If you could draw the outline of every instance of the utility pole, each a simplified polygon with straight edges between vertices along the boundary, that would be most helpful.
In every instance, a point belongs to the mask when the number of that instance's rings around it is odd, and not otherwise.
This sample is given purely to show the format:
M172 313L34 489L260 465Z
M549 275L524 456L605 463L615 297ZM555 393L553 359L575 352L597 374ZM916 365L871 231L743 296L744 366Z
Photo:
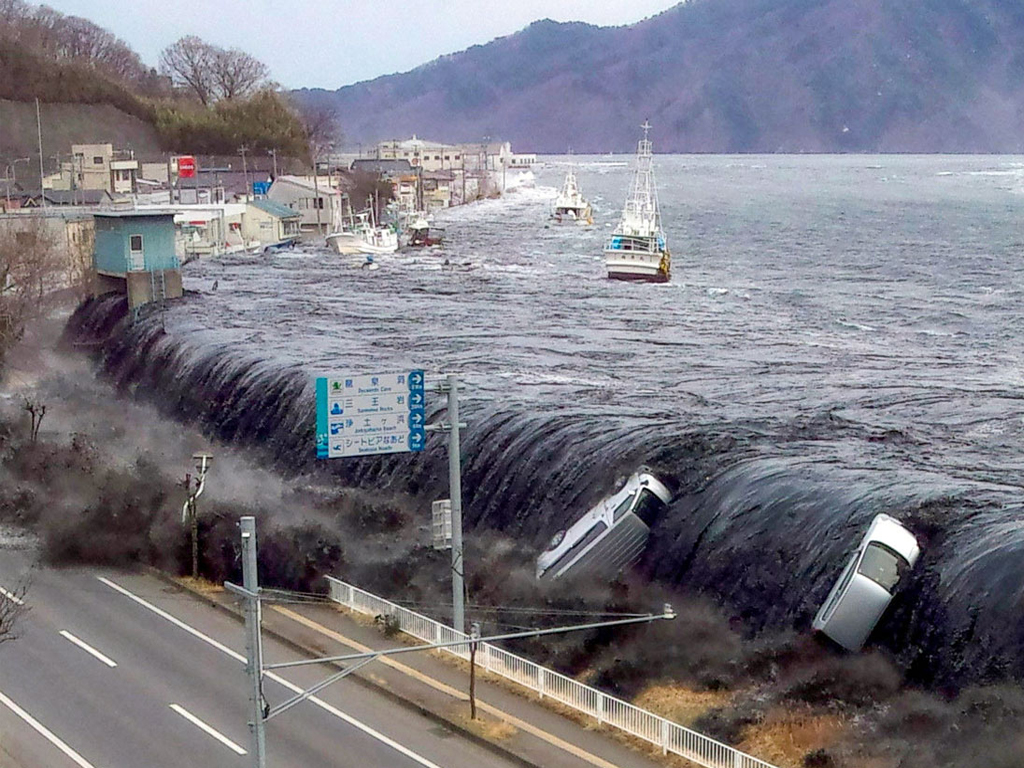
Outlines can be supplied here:
M243 166L243 176L245 187L245 199L248 201L250 190L248 180L246 158L246 154L249 150L247 146L242 145L238 151L242 158Z
M473 622L471 630L471 637L473 641L470 646L470 684L469 691L471 710L471 719L475 721L476 717L475 678L475 670L476 664L475 660L478 642L480 635L480 626L479 622Z
M452 556L454 628L460 632L465 632L464 593L464 566L462 532L461 463L458 400L458 380L456 374L449 374L447 378L448 390L448 414L450 426L449 455L449 472L450 494L452 509Z
M321 220L321 216L320 199L318 181L318 161L315 147L312 152L313 158L313 177L315 194L314 201L314 208L316 212L316 218L318 234L322 236L323 232Z
M273 176L275 180L278 175L277 156L277 152L276 148L268 150L268 154L272 155L273 163Z
M44 189L43 144L42 143L41 124L39 100L37 97L35 101L37 121L37 129L39 160L40 184L40 195L41 207L46 208L46 201Z
M449 478L452 526L452 547L451 554L453 609L453 627L460 633L465 633L464 586L464 568L462 524L461 468L460 428L466 425L459 422L458 397L458 378L456 374L447 374L446 383L438 386L438 391L448 393L447 421L439 424L427 425L424 430L449 432Z

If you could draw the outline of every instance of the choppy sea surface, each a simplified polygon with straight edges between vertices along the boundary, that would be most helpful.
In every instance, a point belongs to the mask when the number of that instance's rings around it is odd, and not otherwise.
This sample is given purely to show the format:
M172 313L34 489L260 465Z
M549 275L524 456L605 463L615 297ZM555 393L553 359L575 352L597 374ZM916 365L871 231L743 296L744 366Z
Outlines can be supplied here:
M379 257L377 271L360 269L361 259L310 248L270 255L238 255L186 265L188 300L162 313L167 336L107 359L112 373L167 390L207 391L207 401L243 408L262 377L290 396L278 440L304 446L309 389L295 381L337 371L371 372L415 367L463 374L470 425L465 438L467 520L540 544L614 486L614 480L644 461L674 481L681 494L655 527L641 572L712 595L757 627L805 629L873 514L884 511L907 522L923 544L923 556L874 636L923 682L1024 676L1024 515L1022 510L1024 409L1024 156L655 156L663 220L673 258L672 281L662 286L607 281L600 249L619 213L629 181L629 157L576 156L579 184L596 209L592 228L552 224L549 212L566 168L566 158L543 157L533 186L434 216L447 230L446 247ZM360 482L380 482L444 455L438 451L378 462L358 473ZM157 333L152 320L127 334ZM264 440L275 431L264 419L257 430ZM257 368L236 362L247 355L261 359ZM426 490L443 472L424 472Z

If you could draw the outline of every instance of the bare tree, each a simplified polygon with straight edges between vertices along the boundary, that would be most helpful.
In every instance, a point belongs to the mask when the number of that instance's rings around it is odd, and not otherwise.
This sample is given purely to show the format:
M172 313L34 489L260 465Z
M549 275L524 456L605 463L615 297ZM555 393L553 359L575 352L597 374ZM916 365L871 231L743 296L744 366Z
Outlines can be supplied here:
M0 228L0 366L7 351L21 339L27 324L45 310L44 298L48 292L64 286L63 255L55 239L41 220L34 219L26 222L6 223Z
M340 127L338 111L334 105L324 102L312 104L301 104L297 108L305 136L313 160L322 153L341 143L343 137Z
M160 56L160 69L170 76L175 84L187 88L205 105L210 105L215 98L217 85L215 77L217 49L195 36L186 36L164 49Z
M213 57L214 65L213 78L218 98L225 99L243 98L249 96L265 84L269 76L269 70L267 66L252 56L238 49L223 49L215 48Z
M0 594L0 644L15 639L15 627L18 617L27 610L24 599L27 590L28 582L27 578L10 590L5 589Z

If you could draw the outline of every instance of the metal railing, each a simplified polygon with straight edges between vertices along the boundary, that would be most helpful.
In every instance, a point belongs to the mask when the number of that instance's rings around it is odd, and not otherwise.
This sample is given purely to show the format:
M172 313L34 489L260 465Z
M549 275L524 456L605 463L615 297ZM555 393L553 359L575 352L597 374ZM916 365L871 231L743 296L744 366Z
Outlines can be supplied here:
M477 667L535 691L541 698L548 698L595 719L598 723L616 728L661 748L663 754L676 754L707 768L776 768L770 764L655 714L490 644L480 642L476 654ZM405 633L427 642L452 641L470 637L448 626L335 578L327 576L332 600L354 611L375 616L386 616ZM469 660L468 643L466 647L448 648L443 651Z

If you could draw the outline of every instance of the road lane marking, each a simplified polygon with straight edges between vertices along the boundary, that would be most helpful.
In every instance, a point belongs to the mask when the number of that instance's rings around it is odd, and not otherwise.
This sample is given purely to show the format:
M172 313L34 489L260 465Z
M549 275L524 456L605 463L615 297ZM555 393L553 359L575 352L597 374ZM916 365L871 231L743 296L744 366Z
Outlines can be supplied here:
M614 764L513 715L485 702L478 695L476 704L481 710L507 722L522 731L530 734L582 760L600 768L618 768ZM271 606L271 609L300 624L332 639L361 653L369 652L373 650L290 609L280 606ZM468 694L445 684L415 669L387 657L381 657L379 662L454 698L464 701L470 700Z
M112 669L117 666L116 662L89 645L66 630L62 630L58 633L74 644L87 652Z
M87 761L79 754L9 698L0 691L0 702L6 706L19 717L82 768L95 768L92 764Z
M2 595L17 605L22 606L24 605L24 600L20 598L15 594L8 590L4 588L0 587L0 595Z
M245 750L237 744L206 723L177 704L170 704L169 707L174 711L193 724L214 738L239 755L243 755L247 754Z
M246 664L245 657L135 594L105 577L97 576L99 581L176 626L224 653L239 662ZM441 767L381 733L370 726L345 713L316 696L311 696L308 700L322 709L407 757L425 768L441 768ZM303 689L272 672L265 672L264 677L276 682L294 693L301 693Z

